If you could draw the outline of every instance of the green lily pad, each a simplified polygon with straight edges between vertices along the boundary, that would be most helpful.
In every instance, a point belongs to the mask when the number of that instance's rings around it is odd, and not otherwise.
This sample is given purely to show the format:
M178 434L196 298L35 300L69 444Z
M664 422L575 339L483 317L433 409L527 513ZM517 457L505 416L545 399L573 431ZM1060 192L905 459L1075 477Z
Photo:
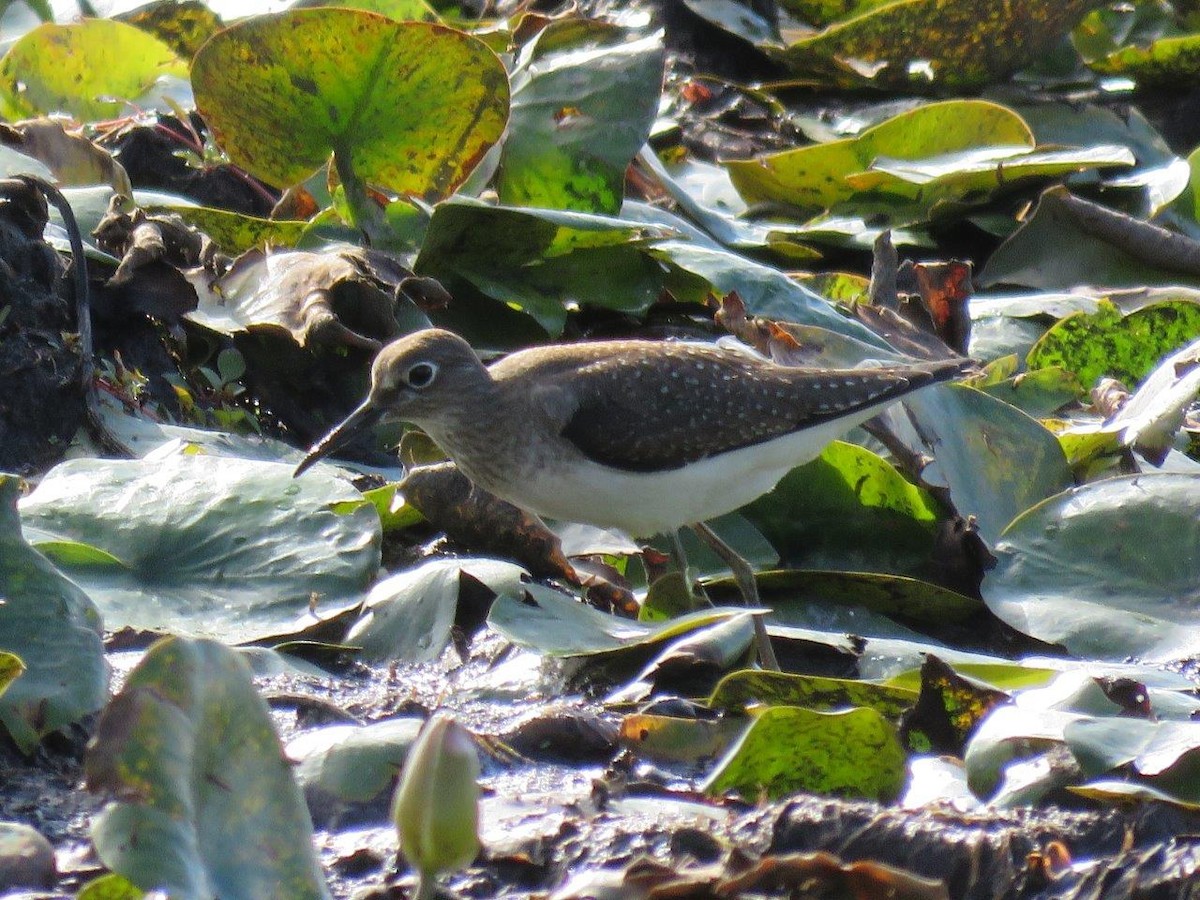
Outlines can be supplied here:
M63 540L95 547L120 564L99 566L66 553L59 563L92 594L110 627L168 628L244 641L287 632L300 619L311 618L310 603L323 613L357 603L379 566L379 521L373 507L341 479L320 472L293 480L291 465L203 455L177 454L151 460L72 460L53 469L22 504L22 520Z
M198 106L222 147L235 163L269 183L283 186L301 183L334 155L343 183L351 176L400 194L433 201L446 197L463 181L503 131L508 117L509 82L499 58L478 39L445 26L421 22L398 22L376 14L338 8L324 8L253 17L219 33L204 46L193 61L192 78Z
M497 207L470 201L457 200L440 204L435 210L414 268L417 273L438 278L457 299L463 286L528 314L551 335L560 334L567 317L565 301L636 314L642 313L659 298L663 285L662 267L648 252L649 241L665 236L662 228L622 219L565 211Z
M667 764L681 764L696 767L710 765L725 754L746 728L746 720L734 717L700 719L642 713L633 713L622 718L619 734L620 743L644 759Z
M1029 352L1027 359L1030 369L1057 366L1075 374L1083 387L1090 388L1102 376L1114 377L1131 386L1141 381L1162 357L1200 336L1200 305L1184 300L1156 303L1123 316L1117 306L1102 300L1099 309L1093 314L1078 313L1064 318L1050 329Z
M1002 705L997 707L981 722L968 743L963 756L971 789L979 797L991 797L1001 785L1006 769L1063 744L1064 729L1070 724L1085 717L1081 714L1056 710L1026 709L1011 705ZM1035 787L1027 795L1032 803L1040 796L1041 791Z
M147 212L172 212L213 240L227 254L235 256L251 249L268 245L274 248L293 248L301 241L309 224L305 221L266 219L226 210L192 205L179 205L148 204L144 207Z
M1030 179L1045 179L1094 169L1134 166L1135 158L1127 147L1113 145L1102 145L1082 148L1032 150L1026 147L989 146L913 160L877 158L866 172L846 175L845 182L860 192L876 192L894 202L905 201L904 214L910 218L927 215L941 204L983 204L994 195Z
M1105 0L1030 0L1018 4L1002 0L899 0L870 9L857 16L836 23L813 36L794 43L782 53L783 61L798 75L820 78L833 85L846 87L969 88L1002 79L1036 61L1059 41L1089 10L1105 5Z
M886 5L895 0L780 0L780 6L797 18L815 27L822 27L858 16L874 8Z
M861 190L846 179L850 176L865 172L881 157L912 161L986 147L1033 148L1033 135L1019 115L1004 106L981 100L953 100L926 104L896 116L870 128L855 137L803 147L754 159L725 163L735 186L748 203L777 202L812 213L834 209L854 198Z
M416 21L437 22L441 21L435 10L424 0L344 0L334 3L327 0L298 0L290 5L289 9L304 9L335 6L377 13L398 21Z
M1047 417L1079 397L1082 392L1081 382L1075 374L1059 366L1050 365L973 386L1035 418Z
M622 204L626 168L647 139L656 114L665 54L659 34L631 41L628 30L585 19L561 19L545 28L524 50L513 76L511 121L501 154L495 185L503 204L617 214Z
M986 574L981 590L989 609L1013 627L1086 658L1170 660L1188 658L1200 651L1200 620L1193 601L1200 578L1200 477L1192 475L1154 474L1107 479L1063 492L1030 509L1012 523L995 546L997 566Z
M916 690L858 680L751 670L730 673L718 683L708 701L709 707L728 710L740 710L751 704L762 704L774 706L794 706L824 710L833 710L851 707L866 707L874 709L889 719L894 720L915 703L918 695Z
M1024 510L1073 483L1073 478L1062 449L1052 433L1024 413L984 393L962 385L940 385L905 399L921 424L921 433L933 445L936 460L921 476L931 482L943 481L949 488L951 501L960 516L974 516L981 536L992 545L1006 525Z
M772 608L775 618L792 624L804 621L805 607L814 602L851 607L859 607L912 622L934 624L963 623L982 611L981 601L935 584L908 577L869 572L788 570L762 573L757 576L760 590L766 596L764 603Z
M0 721L21 750L30 754L42 737L99 710L107 698L108 671L102 644L103 629L98 611L86 594L25 541L15 507L21 484L15 476L0 474L0 618L0 657L3 673L0 679L8 688L0 696ZM23 661L25 671L9 685Z
M378 721L367 726L335 725L302 732L288 742L285 751L287 758L296 761L296 775L314 819L328 826L334 824L341 815L354 812L356 822L373 813L373 820L387 822L391 793L408 751L419 733L425 719L412 717Z
M711 795L732 791L751 798L764 794L775 799L798 791L873 799L886 802L896 797L904 784L906 755L891 724L876 710L864 708L828 713L793 707L772 707L757 717L704 783L704 790Z
M1189 802L1147 784L1115 779L1098 779L1084 784L1071 786L1070 791L1108 807L1116 805L1138 803L1166 803L1192 811L1200 811L1200 802Z
M1104 58L1090 61L1089 65L1096 71L1110 75L1123 75L1133 78L1143 89L1172 88L1195 79L1200 72L1200 34L1192 34L1163 37L1144 45L1130 45L1122 47Z
M143 900L146 894L122 876L113 873L109 873L93 879L83 886L76 896L76 900Z
M677 298L705 302L710 295L723 296L735 291L743 301L750 315L820 327L882 349L889 349L879 337L856 321L840 314L829 301L792 280L780 270L754 261L743 255L715 247L707 247L693 242L673 240L657 243L651 254L673 271L666 285Z
M811 568L848 569L863 571L912 572L927 559L932 548L938 506L929 493L911 484L888 462L865 448L837 440L829 445L817 459L790 472L773 491L749 505L744 512L789 562Z
M347 633L345 643L360 647L363 658L372 661L392 661L427 662L437 659L448 644L457 608L461 576L466 573L496 592L519 597L524 588L520 579L528 574L515 563L484 559L435 559L393 575L375 584L364 601L360 616Z
M573 597L542 585L531 583L524 586L524 594L501 593L493 604L488 619L489 626L515 644L535 649L548 656L561 657L592 655L646 647L732 617L747 614L746 608L707 608L668 621L648 623L620 617L598 611Z
M104 713L85 762L88 789L116 796L92 823L92 839L103 863L144 890L161 889L180 897L217 897L246 900L258 897L326 898L330 896L314 852L311 822L265 703L253 686L249 669L237 653L215 641L171 637L151 648Z
M1085 227L1073 211L1067 189L1060 185L1043 192L1034 213L990 257L977 279L979 286L1016 285L1044 290L1066 290L1082 285L1121 288L1144 288L1148 286L1179 285L1194 287L1200 284L1200 278L1193 274L1156 266L1133 256L1118 242L1110 242Z
M10 121L55 112L66 112L81 120L101 120L118 116L130 101L145 109L147 97L161 77L187 78L187 68L162 41L130 25L107 19L90 18L67 24L46 23L25 34L0 60L0 113Z

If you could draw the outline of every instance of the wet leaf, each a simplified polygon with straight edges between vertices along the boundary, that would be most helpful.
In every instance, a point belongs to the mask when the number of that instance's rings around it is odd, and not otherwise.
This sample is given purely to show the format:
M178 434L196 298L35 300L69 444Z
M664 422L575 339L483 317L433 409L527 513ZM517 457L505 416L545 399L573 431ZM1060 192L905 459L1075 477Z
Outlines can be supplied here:
M60 185L89 185L106 182L118 193L132 196L133 190L124 168L116 162L111 154L80 134L68 132L60 121L49 119L38 119L20 123L12 128L12 133L0 133L0 142L42 162L53 171L55 181Z
M217 280L199 269L187 273L200 302L188 319L227 336L255 330L287 332L299 347L327 346L375 350L401 333L397 312L396 282L377 276L371 269L369 251L345 248L337 252L284 251L280 252L251 251L242 256Z
M1177 265L1160 265L1132 253L1127 238L1107 237L1084 225L1073 211L1072 197L1060 186L1043 193L1033 214L991 256L977 278L979 286L1015 285L1046 290L1067 290L1080 285L1141 288L1148 286L1179 285L1194 287L1200 284L1200 277ZM1127 228L1148 228L1147 224L1134 218Z
M296 778L305 795L310 812L317 823L332 828L344 817L353 816L356 823L366 817L381 824L387 822L392 789L408 751L416 739L424 720L415 717L382 720L366 726L334 725L301 732L286 744L285 755L296 762Z
M911 89L976 87L1004 78L1041 57L1090 10L1105 5L1103 0L1038 0L1017 4L1001 0L898 0L837 23L814 36L792 44L781 56L795 73L822 78L832 85L847 86L905 87Z
M130 25L106 19L91 18L63 25L46 23L25 34L0 60L0 111L9 121L62 111L85 121L116 117L132 101L142 109L152 104L146 101L159 79L168 76L187 78L187 68L166 45L153 36Z
M858 607L914 623L941 624L966 622L982 610L978 600L943 587L913 578L870 572L819 571L803 569L760 573L757 580L766 605L772 608L775 619L791 623L804 622L805 606L815 603L845 607Z
M1142 89L1169 88L1194 79L1200 72L1200 34L1186 34L1174 36L1163 37L1146 45L1132 45L1124 46L1104 58L1090 61L1089 65L1098 72L1111 75L1124 75L1133 78Z
M564 300L639 315L658 299L663 286L662 266L648 254L648 242L664 235L663 229L632 221L573 212L489 206L459 199L437 206L414 269L440 279L456 297L470 289L528 314L549 334L560 334L567 316Z
M307 222L283 219L266 219L226 210L190 205L172 205L151 203L143 207L149 212L171 212L177 214L189 225L204 233L227 254L234 256L250 250L267 246L286 249L295 247L302 239L308 226Z
M1051 432L1022 412L983 393L961 385L945 385L913 395L905 401L919 418L922 432L936 450L936 460L922 475L934 483L943 479L949 487L951 501L960 516L975 516L980 535L991 546L1008 523L1027 508L1074 482L1061 447Z
M155 36L171 47L173 51L183 59L191 59L206 40L223 27L220 17L200 0L157 0L112 18L128 23Z
M1065 491L1032 508L1010 525L994 548L998 563L985 577L981 591L990 609L1013 627L1083 657L1116 660L1134 658L1162 660L1183 659L1200 651L1200 626L1193 603L1200 574L1200 476L1159 474L1111 478Z
M721 757L746 729L747 723L744 719L727 717L711 719L690 718L643 713L635 713L622 717L619 735L621 745L643 759L666 764L681 764L698 768L712 763Z
M1131 385L1140 382L1163 356L1200 337L1200 305L1185 300L1153 304L1124 316L1112 303L1102 301L1098 310L1092 314L1076 313L1057 322L1030 350L1027 360L1030 368L1057 366L1075 374L1084 388L1090 388L1103 375L1111 376Z
M931 495L908 482L890 463L865 448L837 440L826 447L819 458L790 472L771 493L753 502L744 511L774 546L789 553L789 562L811 568L913 572L928 556L933 545L933 526L939 512Z
M14 475L0 475L0 599L0 656L7 688L0 697L0 721L22 752L32 753L42 737L99 710L107 698L108 670L101 641L103 629L98 611L86 594L25 541L15 507L21 483ZM9 685L8 681L19 671L23 662L25 671Z
M919 752L938 752L961 756L965 742L986 715L998 705L1009 702L1010 695L960 673L933 654L928 654L921 668L921 688L918 700L904 717L900 727L901 739L905 745Z
M775 268L754 261L743 255L686 241L672 240L659 243L652 249L652 255L673 270L666 284L676 297L704 302L710 295L723 296L736 292L746 304L747 311L753 315L816 326L859 340L870 346L885 349L886 345L865 327L837 312L829 301L797 283Z
M730 710L738 710L753 704L776 706L799 706L812 709L835 710L850 707L870 707L893 721L917 701L917 692L910 689L857 680L750 670L729 673L717 686L708 700L709 707Z
M761 794L775 799L799 791L888 801L896 797L905 779L905 754L890 723L875 710L863 708L827 713L792 707L772 707L761 713L718 765L703 787L710 794L733 791L753 799Z
M246 665L233 651L214 641L167 638L150 649L106 710L85 763L88 789L115 797L92 823L92 838L103 863L144 890L164 888L173 895L192 897L252 898L282 895L297 898L329 897L312 845L312 825L264 701L254 688Z
M65 539L98 548L120 561L120 568L71 567L71 575L91 592L110 627L173 628L243 641L283 632L308 615L311 601L323 613L357 602L379 566L379 521L372 507L340 478L318 473L293 480L291 465L211 456L176 454L148 461L78 459L54 468L22 505L23 521Z
M536 649L548 656L580 656L644 648L733 616L746 615L745 608L709 608L664 622L646 623L600 612L568 595L538 584L527 584L523 597L504 593L497 597L488 618L488 625L514 643Z
M854 200L861 191L847 177L865 172L880 158L914 161L981 148L1033 149L1034 137L1020 115L1003 106L980 100L950 100L923 105L882 122L851 138L817 144L749 160L726 162L735 186L748 203L775 201L812 213L835 209ZM888 197L877 197L874 204L883 210L894 203Z
M304 9L335 6L377 13L398 21L415 21L436 22L441 21L437 14L425 0L348 0L344 2L331 3L324 0L298 0L290 5L290 9Z
M530 206L615 214L621 210L626 169L646 139L655 116L663 69L663 49L660 35L634 40L627 30L585 19L564 19L551 24L525 49L513 76L511 121L501 155L495 186L503 204Z
M521 576L528 576L519 565L498 560L432 559L410 570L397 573L375 584L364 601L360 616L347 633L346 642L361 648L363 658L370 661L392 661L428 662L437 659L448 644L457 609L461 574L468 574L502 595L518 595L522 589Z
M508 81L500 60L482 42L461 32L431 23L399 22L376 15L336 7L253 17L219 33L200 50L193 64L192 78L199 108L223 148L235 163L268 182L283 187L303 182L334 154L343 183L349 175L400 194L431 200L443 199L459 185L503 132L508 113Z

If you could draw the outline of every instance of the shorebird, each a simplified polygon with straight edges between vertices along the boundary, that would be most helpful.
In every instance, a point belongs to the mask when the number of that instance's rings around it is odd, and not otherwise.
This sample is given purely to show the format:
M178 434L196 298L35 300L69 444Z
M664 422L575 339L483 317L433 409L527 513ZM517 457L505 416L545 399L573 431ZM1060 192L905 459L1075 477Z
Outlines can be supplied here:
M446 330L428 329L405 336L384 347L373 364L370 392L362 404L311 449L296 471L296 475L387 415L422 428L476 485L532 513L550 518L624 530L635 537L670 536L678 549L678 529L690 527L730 564L748 606L759 606L752 568L704 524L769 492L790 469L816 458L827 445L909 393L953 376L962 370L963 360L872 368L833 369L782 366L754 353L705 343L618 340L546 346L522 350L486 366L464 339ZM775 663L761 618L755 617L760 659L766 667Z

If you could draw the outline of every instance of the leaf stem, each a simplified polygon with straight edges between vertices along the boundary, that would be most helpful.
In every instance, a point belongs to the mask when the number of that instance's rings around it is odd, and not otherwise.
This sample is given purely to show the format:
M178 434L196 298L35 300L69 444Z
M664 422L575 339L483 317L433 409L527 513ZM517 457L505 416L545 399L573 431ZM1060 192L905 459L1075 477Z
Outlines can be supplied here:
M368 194L364 183L358 176L354 168L348 148L335 147L333 160L355 226L363 232L371 245L377 246L384 242L387 232L383 214Z
M436 882L435 878L432 874L420 871L417 876L416 890L414 900L434 900L436 893Z

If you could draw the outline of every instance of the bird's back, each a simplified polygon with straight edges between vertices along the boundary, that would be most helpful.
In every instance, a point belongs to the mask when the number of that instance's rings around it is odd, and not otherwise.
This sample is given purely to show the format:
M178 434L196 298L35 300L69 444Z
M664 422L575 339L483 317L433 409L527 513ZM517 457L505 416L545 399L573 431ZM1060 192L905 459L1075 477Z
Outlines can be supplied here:
M900 367L829 370L782 366L752 354L708 344L625 340L561 345L516 353L489 367L498 381L528 385L556 429L587 458L610 467L635 472L669 470L716 455L778 438L868 408L958 373L962 361Z

